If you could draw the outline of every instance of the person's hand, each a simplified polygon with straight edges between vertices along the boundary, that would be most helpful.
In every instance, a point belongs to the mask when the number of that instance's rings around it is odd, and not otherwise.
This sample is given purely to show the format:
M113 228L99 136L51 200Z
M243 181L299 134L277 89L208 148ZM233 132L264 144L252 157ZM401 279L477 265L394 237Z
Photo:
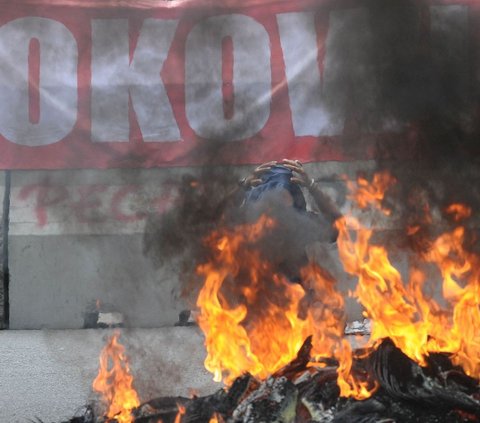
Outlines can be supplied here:
M314 185L314 179L310 178L306 171L305 171L301 162L297 160L284 159L280 164L293 171L294 175L291 179L292 182L305 187L310 188Z
M278 163L275 161L269 161L271 162L264 163L255 168L251 175L248 176L242 180L240 182L243 187L246 188L254 187L260 185L262 182L261 176L272 168L272 167Z

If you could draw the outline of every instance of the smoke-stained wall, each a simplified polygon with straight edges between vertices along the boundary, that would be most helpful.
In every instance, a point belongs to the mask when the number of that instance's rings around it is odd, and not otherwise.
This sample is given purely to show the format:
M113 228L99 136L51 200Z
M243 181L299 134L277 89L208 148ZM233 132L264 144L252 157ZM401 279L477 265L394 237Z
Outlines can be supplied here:
M175 194L175 183L182 171L110 171L13 172L10 199L9 271L11 276L10 291L10 328L81 328L88 324L89 315L98 310L107 313L121 312L125 324L140 327L160 326L175 322L182 308L173 263L159 270L143 253L143 230L148 214L160 214L170 206Z
M10 196L9 249L10 293L10 329L66 328L83 328L88 322L88 317L97 310L106 313L121 313L126 326L141 327L171 326L176 323L181 310L193 307L192 296L183 290L189 285L191 274L185 267L185 258L192 266L197 259L202 235L216 225L209 220L223 199L226 190L234 188L237 179L250 173L253 167L208 167L161 170L123 171L117 170L99 171L13 172ZM375 162L326 163L305 165L311 176L318 180L328 195L345 211L349 208L342 174L354 178L357 172L374 169ZM207 186L207 197L190 196L185 219L181 225L167 220L169 226L165 229L162 217L169 212L177 216L176 202L186 181L199 181ZM333 245L328 262L334 275L340 275L341 267ZM354 287L354 281L343 274L339 279L340 286L345 293ZM360 318L360 307L353 301L347 300L351 318ZM323 261L325 251L312 245L312 256L320 254ZM173 232L166 242L159 231ZM175 247L178 237L183 238L184 245ZM194 232L187 221L194 218Z
M175 204L181 185L189 178L194 178L213 187L208 194L211 204L221 203L223 196L218 187L236 188L232 181L248 174L253 167L217 167L210 175L222 180L202 179L202 168L182 168L163 170L122 171L118 170L98 171L13 172L10 197L9 248L10 295L10 329L67 328L83 328L88 322L88 317L98 309L105 313L122 313L125 325L136 327L170 326L176 323L181 310L193 307L191 295L182 291L189 282L183 259L188 256L185 246L183 256L167 253L176 247L158 238L156 222L168 211L176 213ZM347 207L344 182L339 177L348 172L353 178L357 170L371 169L374 162L343 163L329 162L306 166L311 175L322 183L326 191L342 208ZM201 238L192 235L187 224L168 228L186 239L194 252ZM190 210L207 213L208 205L191 198ZM343 283L345 291L353 286L346 279ZM358 310L352 302L353 309L358 317Z

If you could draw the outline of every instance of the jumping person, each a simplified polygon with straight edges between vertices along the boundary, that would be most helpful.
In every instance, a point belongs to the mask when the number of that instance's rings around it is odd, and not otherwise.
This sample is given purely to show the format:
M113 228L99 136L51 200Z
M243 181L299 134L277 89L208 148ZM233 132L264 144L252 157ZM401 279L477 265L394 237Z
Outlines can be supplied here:
M277 217L278 223L278 229L271 234L272 240L268 243L269 247L263 249L263 254L269 254L272 250L270 259L274 262L274 266L291 281L302 283L298 272L309 262L308 257L313 255L318 257L323 264L331 268L331 252L338 235L334 222L342 215L327 195L323 193L317 182L308 175L301 162L297 160L285 159L279 162L273 161L262 164L255 169L252 174L241 180L240 184L245 190L244 194L243 207L258 206L260 211L265 210ZM307 211L305 198L302 191L302 187L307 189L315 202L320 213ZM312 254L307 254L307 249L316 251Z
M246 190L245 195L245 203L259 201L267 195L276 192L286 206L289 206L301 212L306 212L306 202L300 186L306 188L314 200L320 212L330 227L331 231L331 241L335 243L338 233L332 224L341 216L337 208L326 194L324 194L316 181L308 175L300 161L285 159L279 162L273 161L262 164L255 169L252 174L244 178L240 181L240 185Z

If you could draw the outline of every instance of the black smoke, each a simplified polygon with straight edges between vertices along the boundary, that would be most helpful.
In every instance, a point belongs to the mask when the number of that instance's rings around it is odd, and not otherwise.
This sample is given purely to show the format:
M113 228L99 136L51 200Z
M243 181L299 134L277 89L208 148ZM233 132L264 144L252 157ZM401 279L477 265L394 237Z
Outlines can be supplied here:
M447 227L457 225L444 210L451 203L464 203L473 208L472 216L465 224L472 226L468 248L476 248L474 222L480 204L479 145L480 137L478 81L480 38L475 34L479 21L472 6L445 5L419 0L366 0L355 2L327 2L318 8L321 14L330 9L330 22L338 12L350 11L346 19L338 21L343 27L329 38L329 64L336 72L331 78L328 95L335 97L332 101L339 106L339 114L347 110L344 133L338 137L346 156L353 161L364 159L366 150L372 147L377 170L389 170L398 182L385 199L392 211L396 229L383 239L402 249L421 251L428 247L430 240ZM185 174L180 182L179 193L175 206L166 214L149 218L144 239L145 252L160 264L181 256L180 280L184 283L184 291L192 290L192 285L184 281L195 281L194 267L208 259L209 251L202 242L213 229L238 223L247 217L238 211L243 199L241 190L235 191L237 180L252 170L218 166L228 158L229 145L220 141L205 142L200 153L205 165ZM312 228L309 222L300 222L284 213L279 218L290 242L290 249L277 240L264 244L261 249L266 256L287 255L295 249L302 249ZM405 228L422 226L415 236L407 235Z

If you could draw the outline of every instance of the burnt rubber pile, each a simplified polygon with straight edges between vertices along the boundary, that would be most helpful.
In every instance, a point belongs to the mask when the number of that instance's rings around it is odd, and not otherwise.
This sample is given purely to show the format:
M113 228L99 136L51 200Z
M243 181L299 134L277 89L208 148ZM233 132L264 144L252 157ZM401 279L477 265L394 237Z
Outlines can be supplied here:
M227 389L222 389L210 396L189 398L181 397L163 397L150 400L132 411L132 421L136 423L208 423L212 422L245 423L275 422L282 423L294 423L333 422L337 423L412 422L436 423L445 422L480 422L480 392L478 381L466 375L460 367L453 366L446 354L431 354L427 359L427 366L422 367L408 358L387 338L370 354L357 349L353 367L357 377L377 386L375 393L366 400L345 399L339 396L340 391L337 385L337 362L326 360L321 367L310 362L311 338L305 341L295 360L262 383L247 374L239 378ZM87 406L75 417L64 423L114 423L118 420L95 415L94 406Z

